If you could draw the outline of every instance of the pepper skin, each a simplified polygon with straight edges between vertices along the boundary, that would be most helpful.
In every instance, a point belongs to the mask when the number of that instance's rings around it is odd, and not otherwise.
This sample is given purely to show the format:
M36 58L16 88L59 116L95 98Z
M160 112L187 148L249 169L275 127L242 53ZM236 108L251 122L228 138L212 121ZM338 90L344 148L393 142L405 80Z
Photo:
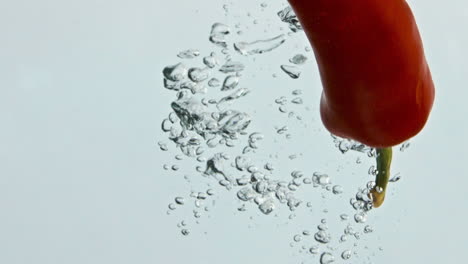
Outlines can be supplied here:
M376 177L376 186L370 193L375 207L379 207L383 202L390 172L389 172L392 155L392 147L405 141L419 133L426 123L434 101L434 86L429 68L425 58L422 41L413 15L410 8L405 0L289 0L312 46L318 66L323 87L320 105L320 113L323 124L331 133L341 137L352 139L375 148L377 152L377 164L380 169Z
M414 136L422 129L427 120L434 101L434 87L430 71L425 58L421 38L411 10L405 0L289 0L313 48L319 69L323 87L320 109L323 124L333 134L358 141L372 147L381 148L397 145Z

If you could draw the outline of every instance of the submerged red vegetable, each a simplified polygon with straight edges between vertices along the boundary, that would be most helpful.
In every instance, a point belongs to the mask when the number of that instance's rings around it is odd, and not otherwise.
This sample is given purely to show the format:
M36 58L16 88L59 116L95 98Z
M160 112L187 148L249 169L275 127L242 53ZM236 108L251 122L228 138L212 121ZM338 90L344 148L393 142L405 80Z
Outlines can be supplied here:
M379 155L377 163L383 171L377 177L377 189L373 190L374 205L379 206L383 201L388 180L391 155L391 147L405 141L419 133L426 123L434 101L434 87L429 68L425 58L422 41L412 12L405 0L289 0L313 48L319 69L323 87L320 109L323 124L331 133L345 138L349 138L376 148Z

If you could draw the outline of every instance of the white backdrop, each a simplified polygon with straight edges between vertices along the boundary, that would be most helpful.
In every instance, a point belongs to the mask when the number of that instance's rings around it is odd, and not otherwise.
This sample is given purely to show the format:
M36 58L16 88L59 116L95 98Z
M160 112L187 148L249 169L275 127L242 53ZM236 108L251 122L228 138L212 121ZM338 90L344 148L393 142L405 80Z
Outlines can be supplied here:
M245 83L255 88L244 107L255 109L253 129L270 131L276 126L287 122L272 105L275 98L289 93L293 86L303 90L305 103L311 109L302 113L308 128L300 128L289 146L265 144L264 153L302 153L301 159L285 161L276 165L286 172L298 166L307 172L321 170L334 175L334 179L348 191L342 196L319 200L313 212L297 211L295 220L289 220L287 210L280 209L276 216L263 216L254 209L239 214L235 193L213 186L217 193L215 206L195 225L190 207L166 215L167 206L177 195L189 193L198 180L187 183L181 175L191 165L182 162L179 174L162 170L163 164L173 160L176 150L161 152L155 142L168 139L160 130L160 121L169 113L174 94L162 87L162 68L178 61L177 52L196 47L205 55L213 49L207 39L212 23L251 25L243 35L252 40L268 36L261 33L262 24L254 26L253 19L277 21L276 12L285 6L283 2L271 3L260 12L260 1L238 1L234 2L174 0L98 1L18 0L0 2L0 264L45 263L192 263L196 264L233 263L319 263L317 257L290 246L294 235L304 229L314 230L327 208L330 229L341 231L343 227L332 222L341 213L353 214L348 201L357 187L368 181L367 170L371 160L359 167L355 162L356 155L339 153L319 121L317 106L320 90L316 67L311 53L300 78L293 83L279 69L280 63L307 45L306 39L297 32L290 46L258 57ZM441 263L462 261L466 256L468 232L465 225L468 214L465 191L468 181L465 169L468 125L466 116L468 69L465 47L468 47L468 4L464 1L411 0L411 5L418 21L436 86L436 100L429 122L422 133L412 140L410 149L395 154L394 171L402 174L402 180L392 185L393 191L382 208L371 212L368 222L376 231L358 241L351 263ZM176 225L182 220L190 222L190 236L182 236ZM246 10L243 16L226 16L222 4L227 4L234 10Z

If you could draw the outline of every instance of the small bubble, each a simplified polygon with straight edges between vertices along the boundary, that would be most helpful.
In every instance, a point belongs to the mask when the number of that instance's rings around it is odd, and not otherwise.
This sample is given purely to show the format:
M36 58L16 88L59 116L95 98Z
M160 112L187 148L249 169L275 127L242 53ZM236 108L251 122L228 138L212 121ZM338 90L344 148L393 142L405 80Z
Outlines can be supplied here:
M242 212L246 211L246 207L245 204L243 204L239 207L238 208L237 210L241 212Z
M331 253L325 252L321 255L320 262L320 264L327 264L331 263L335 261L334 257Z
M217 64L218 66L218 62L217 58L216 58L214 53L210 54L212 55L203 58L203 62L206 66L210 68L214 68Z
M333 194L339 194L343 193L343 187L339 185L335 185L332 190Z
M300 235L295 235L293 239L294 239L295 242L300 242L302 240L302 236Z
M371 226L367 225L364 227L364 233L368 234L366 233L372 233L373 232L373 228Z
M227 180L220 180L219 183L221 186L228 187L230 184L231 183Z
M166 143L162 142L158 142L158 144L161 150L163 151L167 151L168 149L168 147Z
M200 218L201 217L201 213L197 211L194 211L194 217L196 218Z
M175 210L176 209L176 205L172 203L171 202L168 206L169 209L171 210Z
M238 86L240 78L236 75L228 75L225 79L222 86L221 91L225 91L232 90Z
M340 242L343 243L341 242L346 242L347 240L347 235L343 235L340 237Z
M180 205L183 205L184 203L184 198L182 197L176 197L175 200L176 203Z
M369 190L372 190L375 186L375 182L374 181L370 181L366 184L366 188Z
M228 73L239 72L243 71L245 69L245 65L239 62L231 61L227 61L224 65L223 64L219 70L220 71L224 73Z
M259 170L258 167L254 166L249 166L247 169L248 172L253 173L258 171Z
M341 220L344 221L348 220L349 218L350 217L346 214L341 214L340 217Z
M331 238L330 234L328 232L321 230L322 231L318 231L314 236L315 240L321 243L323 243L325 244L330 242Z
M273 200L269 199L259 205L259 208L262 213L267 215L271 213L274 210L275 206Z
M236 51L243 55L247 55L262 54L269 52L277 48L283 44L286 40L286 35L282 34L272 38L258 40L251 42L238 42L234 43L234 47ZM258 20L254 20L254 24L257 24L255 23Z
M190 234L189 230L185 229L182 229L181 231L182 235L187 236Z
M354 235L355 233L355 232L352 226L350 225L349 225L345 228L344 233L344 234L349 235Z
M250 187L244 187L237 192L237 196L240 200L244 201L248 201L254 199L257 195L255 191Z
M199 192L197 196L197 199L201 200L205 200L207 198L207 194L203 192Z
M307 57L304 55L300 54L296 54L295 56L288 60L292 63L298 65L303 64L307 61Z
M383 188L379 186L378 186L374 189L378 192L376 193L382 193L383 192Z
M295 97L297 98L294 98L291 102L295 104L303 104L303 99L299 97Z
M164 119L162 123L161 124L161 129L165 132L169 132L171 130L172 126L172 122L168 119Z
M176 56L183 59L191 59L199 56L200 55L200 51L195 49L190 49L182 51Z
M398 172L396 175L389 180L389 182L394 182L392 183L399 181L401 178L400 174Z
M293 79L296 79L300 77L301 73L299 69L295 66L285 65L281 65L280 67L287 75Z
M312 179L310 178L304 178L303 181L304 184L312 184Z
M354 218L356 223L365 223L367 220L367 214L363 212L359 212L355 214Z
M202 68L192 68L188 71L188 75L190 79L194 82L198 83L204 81L209 78L210 73L208 68L200 69Z
M165 67L163 70L163 74L166 79L172 81L177 82L183 79L187 76L188 70L187 68L184 64L180 63L179 63L174 65Z
M274 166L270 163L266 163L264 167L265 169L269 171L273 171L274 170Z
M289 112L288 111L286 107L285 106L281 106L278 108L280 112L285 113Z
M292 183L288 184L288 189L292 191L296 191L298 188L298 186Z
M290 6L288 6L286 7L277 13L277 14L281 21L287 23L289 27L289 29L293 32L301 31L302 29L302 27L299 22L296 15Z
M347 260L351 258L352 254L351 250L346 250L342 252L341 256L343 260Z
M324 187L326 187L329 183L330 185L330 177L326 174L321 174L317 172L316 171L313 175L312 179L314 183L315 184L320 185Z
M303 233L304 236L308 236L312 233L310 231L306 230L304 230Z
M323 224L321 224L317 226L318 230L322 231L326 231L328 229L327 225Z
M354 236L358 241L360 238L361 234L358 232L357 231L354 235Z
M220 85L220 81L216 78L211 78L208 82L208 86L212 87L216 87Z
M319 253L320 251L319 252L319 248L318 246L314 246L310 248L309 251L310 253L315 255Z
M400 151L402 152L409 148L410 144L411 143L407 141L403 143L400 147Z
M212 27L209 40L214 44L215 44L221 47L227 47L226 38L230 33L230 29L228 26L221 23L216 23L212 25ZM227 9L227 5L225 9L226 11Z

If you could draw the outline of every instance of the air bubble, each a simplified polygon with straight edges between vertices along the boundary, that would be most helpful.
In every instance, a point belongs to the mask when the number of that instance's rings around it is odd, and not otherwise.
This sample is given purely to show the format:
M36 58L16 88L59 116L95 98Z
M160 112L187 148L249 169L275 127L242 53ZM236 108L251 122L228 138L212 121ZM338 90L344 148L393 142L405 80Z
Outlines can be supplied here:
M176 56L183 59L191 59L199 56L200 55L200 51L196 49L189 49L181 52Z
M326 264L333 263L335 260L334 256L331 253L325 252L321 255L320 262L320 264Z
M300 77L301 73L299 69L296 66L282 65L280 67L287 75L293 79L296 79Z

